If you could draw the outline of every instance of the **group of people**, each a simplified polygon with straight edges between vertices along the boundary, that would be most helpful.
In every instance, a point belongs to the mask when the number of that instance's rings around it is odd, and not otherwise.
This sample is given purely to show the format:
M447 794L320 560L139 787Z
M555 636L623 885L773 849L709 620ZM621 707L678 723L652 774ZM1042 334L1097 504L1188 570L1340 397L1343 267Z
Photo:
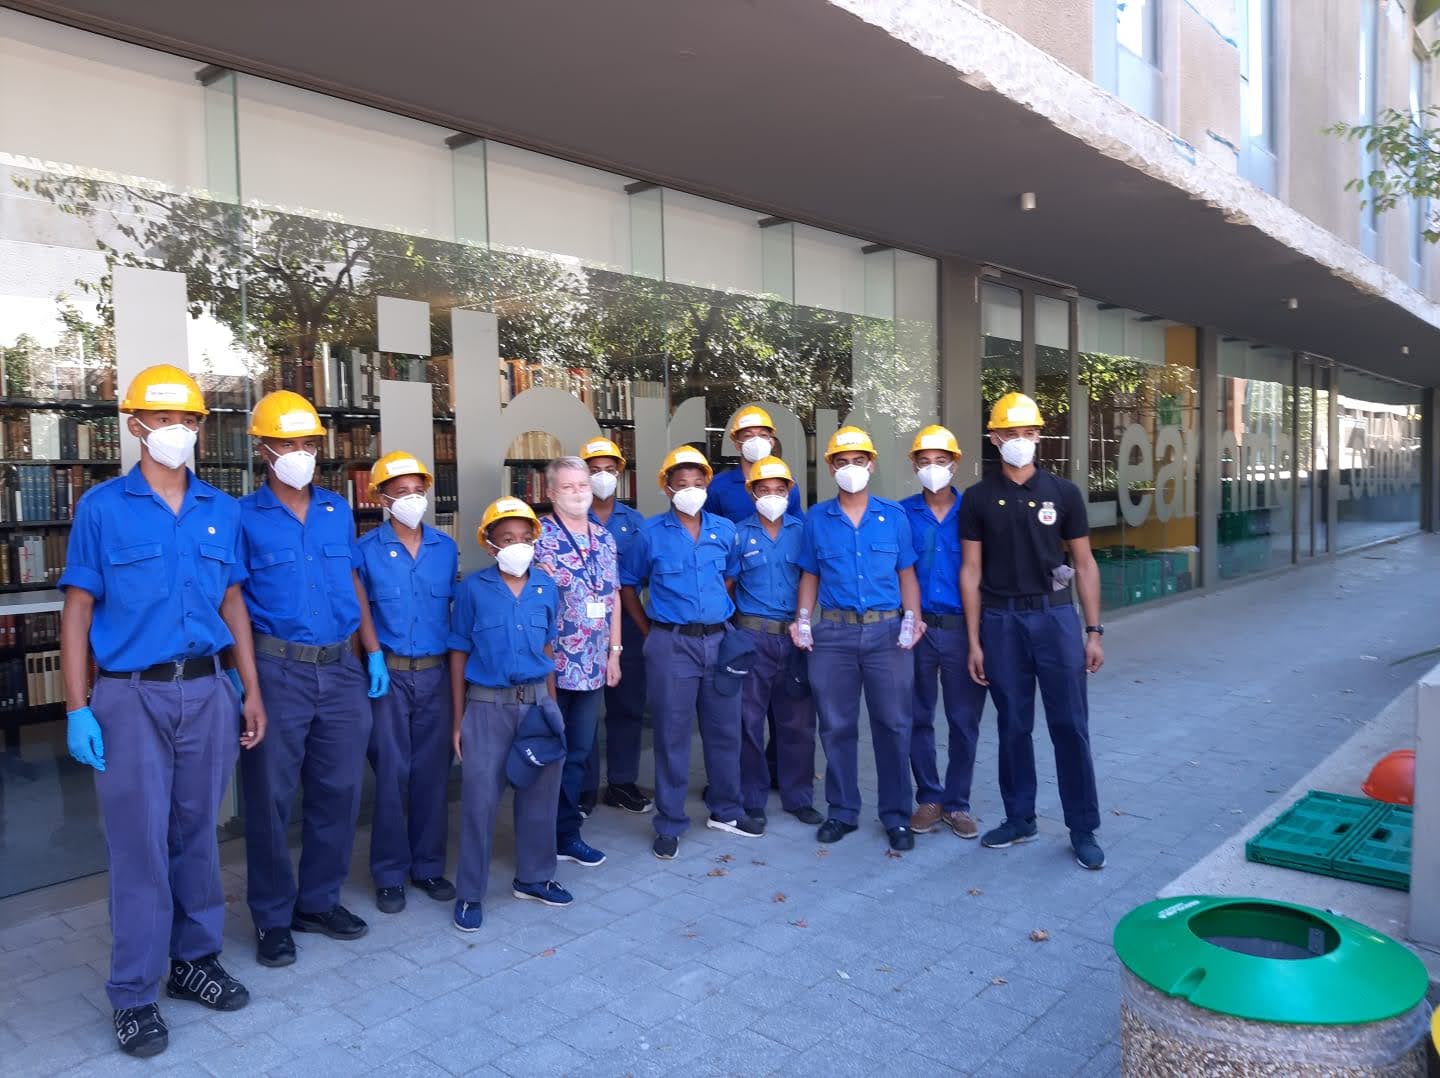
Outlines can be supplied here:
M853 425L834 432L823 456L840 494L805 511L767 412L743 407L727 429L741 464L718 477L699 448L677 446L655 476L671 508L647 519L615 497L628 462L615 442L598 437L546 466L548 513L506 496L486 507L476 538L495 563L459 580L457 543L425 523L432 474L413 453L389 452L370 471L387 519L357 540L349 503L312 481L325 430L316 409L299 394L277 390L256 403L249 428L267 473L256 491L236 501L198 478L188 467L206 407L198 385L180 368L160 364L136 375L119 406L140 446L140 462L78 502L63 576L62 653L71 755L92 768L109 851L112 963L107 988L120 1050L148 1057L169 1044L158 992L226 1012L246 1005L249 992L219 964L224 910L216 835L220 802L239 754L250 909L261 966L295 963L295 931L355 940L368 925L339 902L354 840L366 758L376 778L369 863L379 912L402 912L409 890L451 904L457 930L481 929L497 811L507 786L514 789L514 897L564 907L573 897L555 878L558 860L593 868L607 860L581 833L596 804L653 817L655 857L675 859L687 827L692 731L699 720L707 827L748 839L765 835L772 787L784 810L832 844L860 827L859 720L863 694L875 754L879 816L891 850L912 850L915 833L943 829L998 849L1035 838L1034 687L1041 688L1073 853L1084 868L1103 867L1085 681L1103 663L1098 583L1083 500L1073 484L1033 464L1043 422L1033 400L1011 393L994 406L988 429L1003 466L962 493L952 485L962 450L943 426L917 433L909 453L920 490L897 504L868 491L879 450ZM1004 821L981 836L969 798L986 691L996 706ZM448 777L456 759L462 773L457 877L446 879ZM653 729L654 799L638 785L644 715ZM941 689L950 742L942 777L933 727ZM302 824L298 873L292 869L287 829L297 791ZM816 734L826 754L824 813L813 804ZM596 731L603 711L605 788Z

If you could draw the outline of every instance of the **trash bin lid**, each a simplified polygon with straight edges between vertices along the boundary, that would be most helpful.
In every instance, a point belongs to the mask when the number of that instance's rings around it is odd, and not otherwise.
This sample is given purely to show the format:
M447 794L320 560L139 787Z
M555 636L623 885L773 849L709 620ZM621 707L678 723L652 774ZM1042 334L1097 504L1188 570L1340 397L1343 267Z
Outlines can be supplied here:
M1396 941L1348 918L1303 906L1257 898L1226 898L1200 895L1156 900L1135 908L1117 924L1114 935L1115 952L1130 972L1157 990L1213 1012L1251 1020L1289 1024L1353 1025L1391 1019L1411 1009L1425 996L1429 979L1420 960Z

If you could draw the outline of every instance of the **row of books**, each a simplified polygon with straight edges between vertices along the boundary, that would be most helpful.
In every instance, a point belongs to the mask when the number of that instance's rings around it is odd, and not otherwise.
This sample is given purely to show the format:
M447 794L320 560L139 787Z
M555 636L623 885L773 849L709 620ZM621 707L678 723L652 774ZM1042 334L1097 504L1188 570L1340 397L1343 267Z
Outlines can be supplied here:
M539 386L554 387L573 394L585 404L600 422L621 422L634 420L634 398L664 398L665 392L664 382L634 379L614 379L597 383L591 371L584 367L555 365L516 359L502 359L499 365L499 391L502 402L506 402L528 389Z
M114 361L102 355L90 354L79 334L69 333L54 347L41 346L23 334L21 340L30 340L30 347L24 350L7 348L6 362L0 364L0 396L51 400L114 400L116 396Z
M73 465L17 465L0 479L0 522L31 522L70 519L74 506L85 491L117 474L115 466Z
M246 460L253 453L253 438L248 434L249 416L245 414L231 415L211 413L202 427L198 454L200 458Z
M458 477L457 468L454 463L438 462L435 467L434 482L431 493L432 501L438 514L455 514L459 509Z
M543 468L526 466L509 468L508 493L532 505L546 501L546 486Z
M0 661L0 711L12 711L64 702L65 696L59 649L32 653L24 657Z
M333 421L326 426L325 448L324 453L326 457L339 460L376 459L379 455L379 427L366 424L360 424L341 429Z
M0 542L0 586L31 585L47 585L57 582L66 561L68 533L64 531L51 531L43 533L10 535Z
M202 461L197 462L198 474L200 478L225 493L238 499L249 492L249 478L244 467L228 465L207 464Z
M530 431L517 436L511 443L509 449L509 457L535 462L542 464L562 454L561 442L554 436L540 431Z
M0 651L10 651L39 646L58 646L60 638L60 614L56 612L44 612L25 615L0 615Z
M101 416L79 420L56 412L32 411L25 415L9 415L0 420L0 458L15 460L43 460L73 459L119 460L119 431L118 416Z

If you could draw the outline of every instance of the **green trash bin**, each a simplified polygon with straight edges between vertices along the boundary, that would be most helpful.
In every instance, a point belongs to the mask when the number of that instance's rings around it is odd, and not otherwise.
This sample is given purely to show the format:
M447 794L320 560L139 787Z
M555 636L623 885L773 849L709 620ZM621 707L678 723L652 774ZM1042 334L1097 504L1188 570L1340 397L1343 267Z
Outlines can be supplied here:
M1349 918L1302 906L1262 899L1189 896L1152 901L1131 911L1114 929L1114 946L1122 964L1122 1074L1136 1078L1187 1078L1197 1075L1243 1078L1256 1075L1290 1075L1320 1078L1424 1078L1430 1008L1424 999L1429 979L1419 959L1395 941Z

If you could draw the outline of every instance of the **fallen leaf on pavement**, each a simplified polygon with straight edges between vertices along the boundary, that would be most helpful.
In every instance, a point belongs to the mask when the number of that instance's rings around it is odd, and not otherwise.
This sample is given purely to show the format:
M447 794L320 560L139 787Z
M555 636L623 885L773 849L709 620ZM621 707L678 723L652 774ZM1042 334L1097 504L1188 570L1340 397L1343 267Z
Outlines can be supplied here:
M767 862L764 860L752 859L752 865L759 866L766 866Z
M890 859L902 859L903 855L898 851L891 849L885 849L885 856Z
M684 937L687 939L695 939L699 938L699 932L691 930L684 933Z
M893 972L893 968L887 965L882 965L875 967L877 972L887 973L889 972Z
M837 975L843 980L851 980L850 975L846 972L842 970L837 970Z
M991 979L991 985L1001 986L1006 985L1009 983L1006 978L997 976Z
M734 856L728 853L724 853L714 859L720 863L728 863L734 861Z
M824 858L829 856L830 852L828 849L821 848L816 850L816 854L817 858Z
M555 955L556 951L554 948L548 948L540 953L540 957L550 957Z
M1118 817L1127 815L1123 809L1117 808L1112 808L1112 814Z
M1047 941L1050 937L1049 931L1043 929L1037 929L1031 931L1029 935L1030 940L1037 943Z
M983 893L982 889L976 887L968 888L967 894L972 897L979 896Z
M788 922L793 926L799 928L808 928L808 923L804 918L795 920Z
M716 867L709 870L708 875L712 877L722 877L728 875L727 870L721 867Z
M787 901L787 896L782 892L776 892L772 897L772 902L779 903L783 903Z

